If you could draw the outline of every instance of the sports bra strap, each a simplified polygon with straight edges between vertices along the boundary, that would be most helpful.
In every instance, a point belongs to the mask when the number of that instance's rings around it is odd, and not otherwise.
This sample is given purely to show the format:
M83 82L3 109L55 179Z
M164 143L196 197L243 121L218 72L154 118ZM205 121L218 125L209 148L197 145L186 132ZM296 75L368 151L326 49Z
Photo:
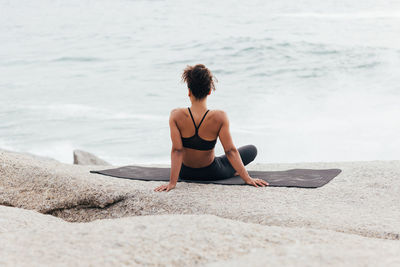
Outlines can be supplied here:
M194 118L189 107L188 106L189 113L194 124L195 129L196 131L196 135L197 133L199 128L204 119L209 111L210 110L207 110L200 122L198 126L196 126Z
M192 120L196 129L197 131L197 129L193 116L189 107L188 106L188 110Z
M203 121L209 111L210 110L207 110L202 119L197 127L197 130L199 128Z

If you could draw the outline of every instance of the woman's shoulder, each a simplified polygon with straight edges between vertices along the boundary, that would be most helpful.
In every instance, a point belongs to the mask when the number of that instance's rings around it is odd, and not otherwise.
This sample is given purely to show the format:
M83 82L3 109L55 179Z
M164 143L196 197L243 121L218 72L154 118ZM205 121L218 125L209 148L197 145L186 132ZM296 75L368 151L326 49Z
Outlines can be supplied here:
M210 110L210 113L217 119L223 120L228 117L227 116L227 115L225 111L216 109L214 110Z
M214 110L210 110L208 115L207 115L212 122L219 125L227 121L227 116L225 111L217 109L212 109Z
M171 118L176 118L185 114L185 110L188 108L175 108L171 110L170 115Z

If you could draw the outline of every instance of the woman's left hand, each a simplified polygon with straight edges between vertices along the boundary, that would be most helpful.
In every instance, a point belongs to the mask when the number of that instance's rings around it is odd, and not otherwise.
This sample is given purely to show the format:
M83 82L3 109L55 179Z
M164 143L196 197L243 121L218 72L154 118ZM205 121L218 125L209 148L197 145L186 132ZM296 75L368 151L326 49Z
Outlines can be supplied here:
M154 189L154 191L160 192L163 191L167 191L167 192L173 189L173 187L174 189L176 185L169 183L170 184L162 185Z

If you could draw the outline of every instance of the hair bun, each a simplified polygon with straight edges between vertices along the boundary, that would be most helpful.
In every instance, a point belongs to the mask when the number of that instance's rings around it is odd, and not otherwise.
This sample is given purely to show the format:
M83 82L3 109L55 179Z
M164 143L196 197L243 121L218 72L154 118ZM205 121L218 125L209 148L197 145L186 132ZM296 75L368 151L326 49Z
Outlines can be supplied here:
M201 64L198 64L194 66L187 66L184 70L182 76L182 80L187 83L188 87L196 99L201 99L205 98L208 94L210 90L215 90L214 82L215 78L209 69L205 65Z

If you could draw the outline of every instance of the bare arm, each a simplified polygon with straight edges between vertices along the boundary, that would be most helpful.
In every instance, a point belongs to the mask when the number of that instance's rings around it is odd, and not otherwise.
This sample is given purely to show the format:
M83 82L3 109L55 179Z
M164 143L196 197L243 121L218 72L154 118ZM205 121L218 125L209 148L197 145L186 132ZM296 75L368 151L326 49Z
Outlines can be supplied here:
M181 137L180 132L176 124L174 113L177 111L173 110L170 115L169 121L170 131L170 135L172 143L171 154L171 161L170 180L169 184L160 186L156 188L155 187L155 191L164 191L164 190L168 191L175 188L179 177L179 173L181 168L183 155L183 149Z
M177 182L179 177L179 173L181 168L183 155L183 147L180 132L178 128L175 120L173 114L174 110L173 112L172 110L169 122L170 128L170 135L172 143L171 154L171 165L170 180L170 184L176 185Z
M246 183L258 187L258 185L264 186L269 184L263 180L259 179L255 179L251 178L245 168L239 153L233 143L229 128L229 121L227 116L225 112L222 112L222 124L219 133L219 137L224 150L227 157L232 166L235 170Z

